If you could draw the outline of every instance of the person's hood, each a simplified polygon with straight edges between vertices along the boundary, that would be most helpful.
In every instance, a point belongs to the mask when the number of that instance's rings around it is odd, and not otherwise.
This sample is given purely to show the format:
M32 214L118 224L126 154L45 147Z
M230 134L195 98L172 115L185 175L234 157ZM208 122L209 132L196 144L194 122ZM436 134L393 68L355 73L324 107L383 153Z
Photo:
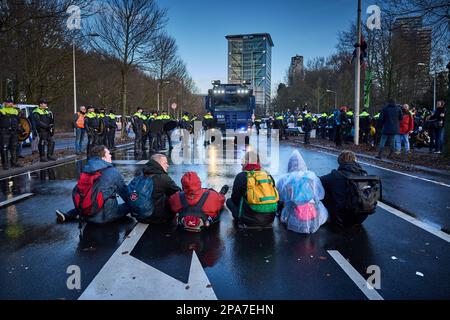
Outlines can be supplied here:
M299 171L300 171L304 172L308 170L307 166L303 158L298 150L294 150L291 155L288 162L288 173Z
M257 163L248 163L250 164L246 164L243 168L243 171L260 171L261 169L261 165Z
M159 163L152 159L148 161L143 170L144 174L150 175L151 174L167 174Z
M112 167L112 164L105 161L100 158L96 157L94 157L89 159L86 165L83 169L83 172L88 173L93 173L107 168L108 167Z
M367 173L365 172L367 171L363 170L361 166L357 163L353 163L349 164L346 164L340 165L338 171L345 171L353 174L357 174L359 175Z
M184 191L186 195L194 195L198 193L202 190L201 185L201 181L196 172L188 172L183 175L183 176L181 181L183 190Z

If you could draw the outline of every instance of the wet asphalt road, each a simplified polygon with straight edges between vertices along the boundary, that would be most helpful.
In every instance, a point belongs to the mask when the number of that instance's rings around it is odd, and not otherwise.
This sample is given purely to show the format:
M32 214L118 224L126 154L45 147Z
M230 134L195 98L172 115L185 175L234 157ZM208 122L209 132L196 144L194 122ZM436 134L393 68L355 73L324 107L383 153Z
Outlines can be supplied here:
M166 226L149 226L128 255L183 284L189 284L193 250L197 256L217 299L368 299L331 255L328 250L337 250L363 278L368 279L367 267L378 265L381 271L381 289L376 291L383 299L450 299L450 247L448 242L378 207L376 213L368 218L362 226L344 230L325 225L314 235L303 235L288 231L276 220L273 230L240 230L235 227L228 211L224 212L220 225L200 234L191 234ZM25 193L34 193L28 199L0 208L0 299L77 299L98 275L108 273L107 263L137 224L130 218L102 227L88 226L81 241L76 223L60 225L55 223L54 209L70 210L72 206L71 191L83 164L79 161L0 181L0 202ZM415 215L418 220L440 228L449 228L449 187L373 167L366 166L367 171L382 176L385 199ZM225 183L231 185L235 174L239 172L240 165L172 165L169 171L178 184L185 171L196 171L206 187L220 188ZM327 173L336 166L336 158L331 155L300 149L308 166L319 175ZM81 290L68 290L66 268L75 264L81 268ZM286 171L287 160L294 147L282 144L280 151L280 171L275 178ZM140 165L122 163L117 166L127 181L131 180ZM115 154L115 160L134 160L132 151L122 151ZM177 291L168 285L167 291L173 290L173 299L177 298ZM207 158L212 159L217 156L212 151ZM129 299L144 298L130 295Z

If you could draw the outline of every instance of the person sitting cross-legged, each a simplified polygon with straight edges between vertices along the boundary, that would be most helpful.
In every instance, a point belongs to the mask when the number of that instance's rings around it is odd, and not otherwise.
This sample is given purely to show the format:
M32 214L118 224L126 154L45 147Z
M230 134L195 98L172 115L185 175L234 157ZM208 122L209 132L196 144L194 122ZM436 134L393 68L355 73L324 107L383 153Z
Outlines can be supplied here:
M128 196L128 189L121 174L117 169L113 167L110 151L103 145L98 145L91 149L91 155L73 191L73 199L75 208L66 213L56 209L56 215L58 223L62 223L82 217L85 218L87 222L99 224L103 224L117 220L123 217L129 213L129 207L125 204L118 205L117 194L125 201Z
M195 172L186 172L181 181L183 190L172 195L169 199L169 204L172 211L178 215L177 218L178 225L188 231L198 232L207 227L220 221L220 215L224 206L225 198L224 196L227 192L229 188L227 185L223 186L219 193L212 189L202 188L200 179Z

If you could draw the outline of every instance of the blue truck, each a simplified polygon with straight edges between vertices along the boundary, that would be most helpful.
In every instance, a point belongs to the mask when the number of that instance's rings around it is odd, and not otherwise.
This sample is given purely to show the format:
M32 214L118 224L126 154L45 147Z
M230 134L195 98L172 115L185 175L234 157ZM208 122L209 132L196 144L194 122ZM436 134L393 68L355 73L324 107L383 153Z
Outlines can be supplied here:
M206 110L210 112L214 119L217 127L223 131L227 129L240 130L247 130L248 126L252 119L255 109L255 97L253 94L253 90L248 88L248 83L240 84L221 84L220 81L212 81L213 88L208 91L208 96L205 97L205 104Z

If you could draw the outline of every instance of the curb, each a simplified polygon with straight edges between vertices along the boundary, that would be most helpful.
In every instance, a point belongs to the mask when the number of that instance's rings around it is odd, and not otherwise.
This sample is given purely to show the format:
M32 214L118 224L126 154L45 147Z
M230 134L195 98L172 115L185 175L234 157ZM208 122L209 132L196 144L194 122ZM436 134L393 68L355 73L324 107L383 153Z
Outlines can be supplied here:
M45 169L57 165L76 160L85 160L86 156L78 158L75 154L70 156L66 156L55 161L51 161L44 163L39 162L28 166L24 166L23 168L17 168L11 169L6 172L0 173L0 180L8 179L18 175L32 171ZM133 145L133 143L128 143L116 146L116 151L124 149Z
M421 171L431 174L438 175L442 175L450 178L450 174L448 171L437 169L429 168L424 166L404 163L390 160L382 159L380 160L373 156L360 153L354 153L360 158L368 159L370 160L379 162L392 165L396 165L410 169ZM337 149L325 146L314 144L309 144L312 146L318 148L336 152L341 152L342 150ZM295 141L303 144L305 143L302 141Z

